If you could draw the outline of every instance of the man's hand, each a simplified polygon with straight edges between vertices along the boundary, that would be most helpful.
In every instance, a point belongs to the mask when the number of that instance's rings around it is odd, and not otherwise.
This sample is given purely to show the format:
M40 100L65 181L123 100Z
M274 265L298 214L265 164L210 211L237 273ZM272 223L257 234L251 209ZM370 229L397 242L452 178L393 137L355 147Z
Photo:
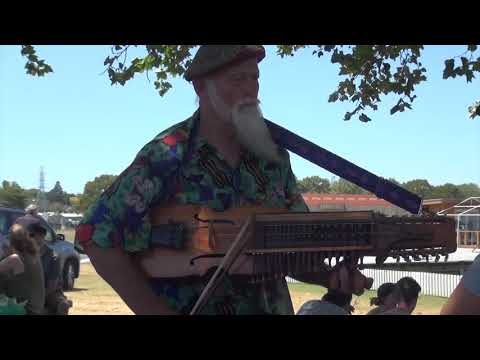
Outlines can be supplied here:
M354 294L358 296L362 295L365 289L370 289L373 283L373 279L365 277L356 267L351 265L347 263L341 262L335 266L330 274L329 283L328 288L332 290L337 290L346 294Z
M25 270L24 264L20 257L16 254L13 254L0 261L0 272L5 273L10 272L14 275L22 274Z

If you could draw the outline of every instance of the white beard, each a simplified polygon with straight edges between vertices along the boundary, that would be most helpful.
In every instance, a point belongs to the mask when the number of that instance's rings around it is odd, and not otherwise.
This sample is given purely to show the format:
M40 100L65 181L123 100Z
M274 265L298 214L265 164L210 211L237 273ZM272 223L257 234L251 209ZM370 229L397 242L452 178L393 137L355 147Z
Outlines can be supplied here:
M219 118L233 124L235 129L237 138L240 144L260 158L264 160L278 164L282 161L278 147L273 140L264 119L259 105L260 101L257 99L245 99L234 105L232 109L227 106L222 99L218 96L214 83L208 83L207 87L208 91L208 95L213 108Z

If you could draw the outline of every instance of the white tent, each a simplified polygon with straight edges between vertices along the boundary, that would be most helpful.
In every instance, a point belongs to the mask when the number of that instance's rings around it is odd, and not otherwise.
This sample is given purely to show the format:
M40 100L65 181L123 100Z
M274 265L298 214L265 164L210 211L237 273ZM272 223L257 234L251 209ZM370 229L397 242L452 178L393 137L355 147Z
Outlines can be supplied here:
M459 247L469 247L480 248L480 197L470 197L458 204L437 213L439 215L450 216L455 218L457 227L457 243Z

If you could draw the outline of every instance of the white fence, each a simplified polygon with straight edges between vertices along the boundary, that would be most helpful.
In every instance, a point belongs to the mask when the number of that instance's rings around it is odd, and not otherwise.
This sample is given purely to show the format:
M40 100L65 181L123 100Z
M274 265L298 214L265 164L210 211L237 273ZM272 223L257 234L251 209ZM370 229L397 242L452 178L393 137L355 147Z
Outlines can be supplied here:
M375 290L384 283L389 282L395 283L396 282L403 277L411 277L419 283L422 289L421 295L428 295L445 297L449 297L461 279L461 275L456 275L433 273L399 271L370 269L365 269L361 271L365 276L373 278L374 282L371 290ZM286 279L288 283L298 283L298 281L288 277Z

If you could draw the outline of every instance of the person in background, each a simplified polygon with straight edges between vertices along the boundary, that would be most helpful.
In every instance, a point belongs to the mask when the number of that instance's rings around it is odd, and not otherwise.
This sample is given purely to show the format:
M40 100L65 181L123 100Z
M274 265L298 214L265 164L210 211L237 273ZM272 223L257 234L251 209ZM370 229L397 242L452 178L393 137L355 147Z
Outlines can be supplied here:
M418 298L421 291L421 286L413 278L409 277L404 277L397 282L394 289L392 295L396 306L391 309L380 313L380 315L411 315L415 308L417 304Z
M8 235L11 248L11 254L0 263L2 265L6 265L4 271L0 271L0 292L11 298L15 298L19 302L26 301L25 311L30 315L40 315L44 314L45 295L44 276L43 269L40 257L40 250L31 235L32 228L18 224L13 224Z
M31 204L25 208L25 211L26 215L39 216L41 216L38 213L38 208L35 204Z
M393 293L395 287L395 283L384 283L378 288L377 293L377 297L371 298L370 305L375 307L365 315L377 315L383 312L393 309L396 305L394 300Z
M333 290L329 290L322 298L321 300L311 300L304 303L297 313L297 315L350 315L355 309L351 306L352 294L345 294L341 292Z
M43 221L36 211L36 209L32 209L33 211L24 216L17 219L15 223L29 228L32 238L39 250L45 282L45 314L52 315L68 315L69 308L72 306L72 302L63 294L62 281L59 259L52 249L46 244L45 239L47 231L43 225Z
M480 255L478 255L465 273L457 286L441 310L440 315L480 315Z

